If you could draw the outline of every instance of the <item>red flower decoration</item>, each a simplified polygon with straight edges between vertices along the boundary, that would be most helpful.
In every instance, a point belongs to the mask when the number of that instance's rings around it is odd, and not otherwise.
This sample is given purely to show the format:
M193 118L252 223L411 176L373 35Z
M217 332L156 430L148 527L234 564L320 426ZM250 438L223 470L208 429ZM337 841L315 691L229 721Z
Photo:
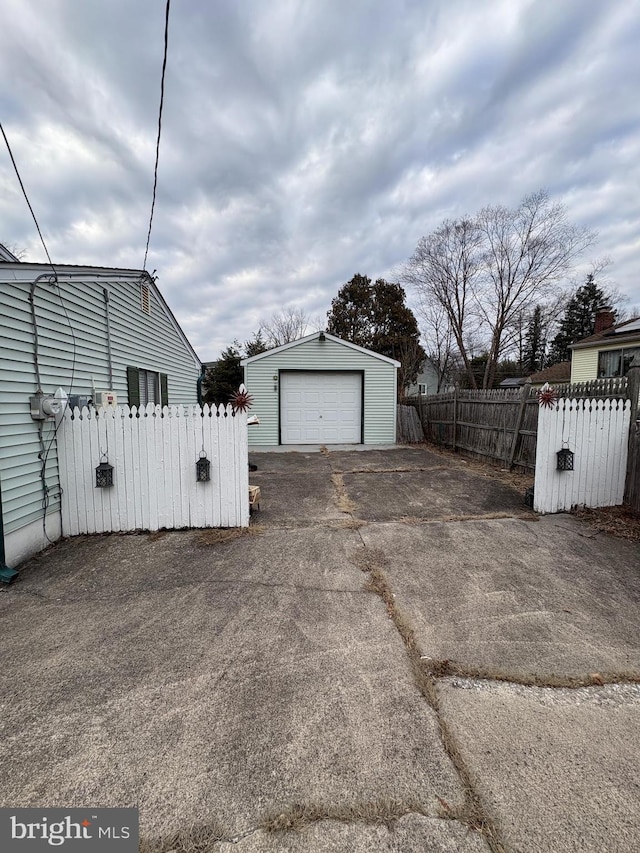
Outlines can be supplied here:
M558 395L554 388L545 383L545 385L537 392L539 407L552 408L558 398Z
M232 395L230 401L234 412L239 411L243 412L248 410L251 406L253 402L253 398L247 391L244 385L241 385L239 390Z

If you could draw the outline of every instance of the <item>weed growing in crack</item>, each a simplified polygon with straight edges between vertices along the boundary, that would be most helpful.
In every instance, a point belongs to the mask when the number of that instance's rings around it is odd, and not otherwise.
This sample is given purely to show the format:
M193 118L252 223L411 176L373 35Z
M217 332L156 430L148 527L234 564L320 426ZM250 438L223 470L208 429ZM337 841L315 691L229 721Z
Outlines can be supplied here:
M139 853L207 853L213 849L213 845L221 841L228 840L230 836L229 832L216 822L200 825L194 825L178 831L156 839L140 838Z
M365 588L377 594L384 602L387 612L403 641L408 656L411 671L415 685L435 713L441 740L446 753L454 765L463 787L465 800L464 805L456 808L445 809L441 801L442 816L461 821L471 829L482 833L493 853L505 853L504 848L495 825L484 809L482 802L475 789L473 779L441 710L435 674L426 665L411 622L396 605L395 596L381 566L376 563L375 555L364 547L365 554L358 559L357 563L369 576Z
M313 803L296 804L265 814L259 826L266 831L272 833L287 831L299 831L310 824L324 820L330 820L351 823L357 822L371 825L380 824L390 826L396 820L408 814L417 814L428 816L428 813L422 805L415 801L375 800L377 801L348 803L338 805Z
M625 672L597 672L589 673L579 676L541 676L537 674L525 675L515 674L498 668L484 667L472 667L447 659L441 660L423 656L422 661L425 668L434 678L451 677L465 678L471 680L483 680L503 682L520 685L528 687L576 689L591 686L601 686L609 684L640 683L640 672L629 671Z
M345 488L343 476L341 473L332 473L331 478L336 494L336 504L339 510L347 514L353 513L356 509L356 505L348 496Z
M215 528L199 531L197 535L198 544L202 546L209 546L219 544L225 544L239 538L250 537L262 534L265 530L264 526L260 524L256 524L245 528L230 528L226 529L220 528Z

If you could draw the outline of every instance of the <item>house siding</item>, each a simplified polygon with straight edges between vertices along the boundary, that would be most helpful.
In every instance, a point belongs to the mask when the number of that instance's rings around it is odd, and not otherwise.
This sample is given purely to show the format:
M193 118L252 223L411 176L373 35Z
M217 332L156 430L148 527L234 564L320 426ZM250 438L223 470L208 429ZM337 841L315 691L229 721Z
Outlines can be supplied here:
M396 380L397 372L395 366L363 352L359 352L329 339L322 343L315 338L283 351L265 356L245 366L245 383L249 392L254 397L251 413L258 415L260 426L249 428L249 446L270 446L279 444L279 380L274 381L273 376L279 377L279 370L340 371L362 371L364 375L364 406L363 411L365 444L389 444L395 442L396 408Z
M597 379L598 373L598 348L591 348L587 349L575 349L572 351L571 368L571 383L589 381Z
M94 390L116 390L119 403L128 403L126 367L130 365L168 374L169 404L191 404L197 402L198 361L181 336L153 288L151 288L151 315L142 313L139 283L134 279L97 279L87 272L86 278L69 280L60 272L59 284L54 286L45 279L38 283L35 293L40 374L43 392L54 393L60 386L68 393L91 396ZM0 265L0 309L2 316L2 330L0 334L0 470L5 535L42 519L43 501L38 424L30 418L29 397L35 393L34 338L29 301L30 285L43 269L4 269ZM42 427L44 445L47 451L46 482L49 488L48 519L59 512L59 491L54 422L44 421ZM103 287L108 290L113 374L112 389L108 384L107 329Z

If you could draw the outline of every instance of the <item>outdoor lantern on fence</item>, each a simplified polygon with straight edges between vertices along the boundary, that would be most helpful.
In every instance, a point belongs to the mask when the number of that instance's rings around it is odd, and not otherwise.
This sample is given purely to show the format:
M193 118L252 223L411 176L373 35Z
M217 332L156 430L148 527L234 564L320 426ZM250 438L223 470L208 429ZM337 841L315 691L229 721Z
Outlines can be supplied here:
M196 482L208 482L210 479L210 462L207 457L205 451L202 450L196 464Z
M113 466L108 463L108 459L105 454L104 459L96 468L96 488L103 488L110 487L114 485L113 477Z
M557 452L557 465L556 467L558 471L574 471L574 454L568 447L564 447Z

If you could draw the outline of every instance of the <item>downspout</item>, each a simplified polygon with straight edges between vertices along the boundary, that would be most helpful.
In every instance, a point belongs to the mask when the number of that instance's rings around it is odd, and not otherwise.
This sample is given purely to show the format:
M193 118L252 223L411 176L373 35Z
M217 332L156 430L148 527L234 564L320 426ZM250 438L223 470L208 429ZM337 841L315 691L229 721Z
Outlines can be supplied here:
M5 559L6 557L4 541L4 532L2 506L2 501L1 482L0 484L0 582L8 584L16 578L18 574L16 570L7 566Z
M109 390L113 390L113 371L112 358L111 341L110 328L109 299L109 292L107 288L103 288L103 296L105 304L106 333L107 341L108 374L108 386Z
M204 364L201 364L201 371L198 377L197 382L197 400L198 404L202 409L203 405L203 396L202 387L206 372L206 368Z

